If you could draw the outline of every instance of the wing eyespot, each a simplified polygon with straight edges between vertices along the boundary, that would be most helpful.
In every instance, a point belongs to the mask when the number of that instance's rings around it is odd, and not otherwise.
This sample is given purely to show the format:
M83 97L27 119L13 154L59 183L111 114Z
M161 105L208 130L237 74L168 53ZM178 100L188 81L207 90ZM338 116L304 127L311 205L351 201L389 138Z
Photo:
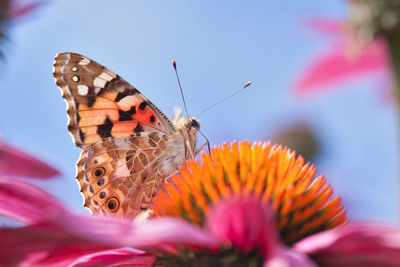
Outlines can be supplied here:
M97 185L100 186L102 186L104 183L104 179L101 179L97 181Z
M93 173L96 178L99 178L103 177L106 172L105 168L103 167L98 167L94 169Z
M112 197L108 199L106 205L107 209L111 212L116 212L118 210L119 206L119 202L117 198L116 197Z

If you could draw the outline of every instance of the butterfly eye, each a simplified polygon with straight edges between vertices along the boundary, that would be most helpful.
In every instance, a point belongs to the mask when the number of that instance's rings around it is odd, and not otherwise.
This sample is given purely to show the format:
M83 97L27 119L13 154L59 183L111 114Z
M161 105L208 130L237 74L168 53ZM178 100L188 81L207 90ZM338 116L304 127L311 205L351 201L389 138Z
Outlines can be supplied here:
M119 206L119 202L117 198L116 197L112 197L107 200L107 204L106 204L109 211L114 212L116 212L118 210Z
M96 178L101 178L106 172L106 171L104 167L98 167L97 169L96 167L93 173Z
M198 129L200 128L200 125L198 121L193 119L192 118L190 126L193 128Z

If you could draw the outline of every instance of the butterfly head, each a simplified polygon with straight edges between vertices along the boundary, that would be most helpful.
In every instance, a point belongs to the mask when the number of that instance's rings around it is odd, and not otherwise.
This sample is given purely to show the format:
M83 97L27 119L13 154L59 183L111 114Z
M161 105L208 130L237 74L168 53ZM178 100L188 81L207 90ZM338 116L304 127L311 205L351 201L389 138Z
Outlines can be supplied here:
M186 118L184 123L184 127L189 131L191 131L193 129L197 131L200 129L200 125L199 121L196 118L192 117L188 117L190 118Z
M188 158L193 159L196 153L197 143L197 132L198 132L200 128L200 124L198 120L192 117L189 117L185 119L184 120L180 127L178 125L178 130L182 135L185 141L184 140L185 148L185 158L188 159Z

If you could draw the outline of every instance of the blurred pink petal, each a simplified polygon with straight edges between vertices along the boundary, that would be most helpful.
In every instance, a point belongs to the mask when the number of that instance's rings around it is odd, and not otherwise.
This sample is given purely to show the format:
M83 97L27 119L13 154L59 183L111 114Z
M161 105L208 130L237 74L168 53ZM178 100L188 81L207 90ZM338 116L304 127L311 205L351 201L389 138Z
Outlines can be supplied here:
M389 65L386 54L386 48L383 42L377 40L366 45L363 51L355 58L351 59L346 54L344 42L335 46L330 50L319 56L311 63L309 67L305 69L299 78L295 86L295 92L299 95L321 91L318 87L330 85L364 74L379 71L386 71L389 69Z
M330 35L339 35L343 29L343 22L338 20L331 19L320 17L314 17L316 18L311 18L305 21L306 26L307 26L320 33L322 33Z
M366 266L375 267L382 266L391 267L400 266L400 229L396 227L373 224L365 224L360 223L341 228L338 228L310 236L299 242L295 246L295 250L299 252L308 254L322 266L333 267L333 266L352 267L361 267Z
M60 215L60 213L68 213L67 209L55 198L40 188L30 183L14 178L0 176L0 214L17 220L27 224L39 223L42 222L49 221L53 218Z
M0 141L0 174L16 175L21 176L43 178L49 178L56 175L60 175L60 172L49 165L38 159L16 148L9 145L5 144Z
M31 13L46 2L48 2L44 0L8 0L9 10L7 15L9 19L14 20L19 19Z
M153 251L176 251L176 248L182 245L189 248L204 249L202 250L214 251L218 250L220 246L218 240L211 234L204 231L200 228L180 218L164 217L146 221L144 224L137 226L135 233L131 235L129 243L132 247Z
M79 246L79 249L99 249L128 246L153 251L177 251L178 247L201 248L209 251L219 249L219 242L211 235L206 233L198 227L178 218L163 218L150 221L141 225L115 218L100 217L76 214L65 207L55 198L36 186L25 181L4 177L0 177L0 214L13 218L32 225L26 227L7 229L2 229L0 233L0 262L9 261L11 256L19 260L27 259L65 247L72 246Z
M6 228L0 229L0 263L6 266L19 266L23 261L29 266L40 261L53 251L67 247L75 246L74 250L85 250L91 253L100 249L109 249L109 247L103 246L96 246L84 241L78 237L72 236L56 227L41 225L30 226L17 228Z
M149 251L164 251L169 252L178 251L178 247L197 248L210 251L219 249L219 244L216 238L194 225L179 218L162 218L151 220L139 225L128 221L123 221L116 218L105 218L93 216L78 216L65 216L57 223L62 229L74 235L79 236L83 239L114 246L128 246Z
M261 204L259 200L252 198L240 198L238 199L231 199L223 201L211 211L207 219L206 225L208 230L219 239L222 244L228 248L232 246L239 251L248 252L256 248L260 249L263 254L264 260L264 267L280 267L284 266L299 267L317 267L306 255L302 255L297 252L291 251L280 244L276 231L272 225L271 217L266 207Z
M87 255L73 262L73 266L78 266L82 267L87 266L110 266L108 267L127 266L137 267L142 266L160 266L155 263L156 257L153 255L133 249L129 248L119 248L117 249L107 250Z
M33 3L18 7L14 7L10 10L9 14L9 17L13 20L17 19L26 15L30 13L37 8L37 7L41 5L38 3Z
M4 228L0 230L0 263L28 262L51 261L59 260L66 261L74 261L74 253L79 254L78 257L84 256L86 252L89 254L100 252L112 248L125 247L127 246L144 249L148 251L176 252L178 247L195 248L201 248L209 251L212 248L217 249L217 243L212 243L201 234L202 230L199 228L181 220L175 219L155 220L151 223L140 225L125 222L126 225L121 229L120 226L124 224L115 219L105 220L99 220L95 217L83 216L87 220L82 220L78 217L72 218L63 225L54 225L42 224L16 228ZM63 248L67 248L72 254L60 253ZM56 258L61 255L66 258ZM76 222L71 224L73 218ZM94 220L89 224L87 223L92 219ZM126 229L129 224L130 229Z
M278 255L264 263L263 267L319 267L305 254L300 253L289 248L281 248L279 251Z
M51 225L87 240L122 246L132 246L138 248L159 246L157 248L161 249L172 244L184 244L188 246L197 246L207 248L215 248L218 246L216 241L209 235L205 233L200 229L187 222L180 219L170 218L164 218L154 221L150 221L140 226L117 218L101 217L81 215L76 214L63 206L60 201L33 184L21 180L5 177L0 177L0 215L4 215L8 217L16 219L27 224L44 223Z
M139 250L121 248L110 250L113 244L99 244L68 233L59 228L46 225L35 225L26 227L14 228L4 228L0 230L1 239L0 240L0 262L6 266L10 265L43 266L67 266L76 262L87 262L99 260L99 258L117 263L120 261L127 261L129 257L131 261L138 260L143 260L146 262L150 260L151 256ZM142 258L145 254L147 258Z
M247 199L233 199L224 201L214 208L208 217L206 225L208 230L214 235L229 246L233 246L240 251L248 252L256 247L262 251L265 257L268 257L274 254L278 243L276 232L271 224L271 219L265 207L260 204L260 201L251 198Z

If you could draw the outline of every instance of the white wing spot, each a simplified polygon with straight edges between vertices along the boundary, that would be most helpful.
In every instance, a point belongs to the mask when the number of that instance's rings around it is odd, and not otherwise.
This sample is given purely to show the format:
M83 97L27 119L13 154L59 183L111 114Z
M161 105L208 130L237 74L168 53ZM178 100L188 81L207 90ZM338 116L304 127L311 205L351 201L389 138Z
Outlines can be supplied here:
M84 85L78 85L77 88L78 90L78 94L81 95L87 95L89 89L88 86Z
M104 79L108 81L111 81L114 77L111 75L105 72L102 72L99 76L99 77Z
M107 159L106 157L102 156L98 156L94 158L93 159L93 163L98 164L100 164L106 161Z
M128 95L130 96L126 96L123 98L117 103L120 109L124 111L127 111L131 109L132 105L132 103L135 103L136 97L133 95Z
M76 66L74 66L73 68L72 66L72 71L75 72L78 70Z
M79 65L87 65L91 62L90 61L88 58L81 58L81 62L80 60Z
M97 87L104 88L105 85L107 81L104 80L98 77L97 76L93 82L94 86Z
M77 76L73 76L72 79L74 82L78 82L79 81L79 77Z

